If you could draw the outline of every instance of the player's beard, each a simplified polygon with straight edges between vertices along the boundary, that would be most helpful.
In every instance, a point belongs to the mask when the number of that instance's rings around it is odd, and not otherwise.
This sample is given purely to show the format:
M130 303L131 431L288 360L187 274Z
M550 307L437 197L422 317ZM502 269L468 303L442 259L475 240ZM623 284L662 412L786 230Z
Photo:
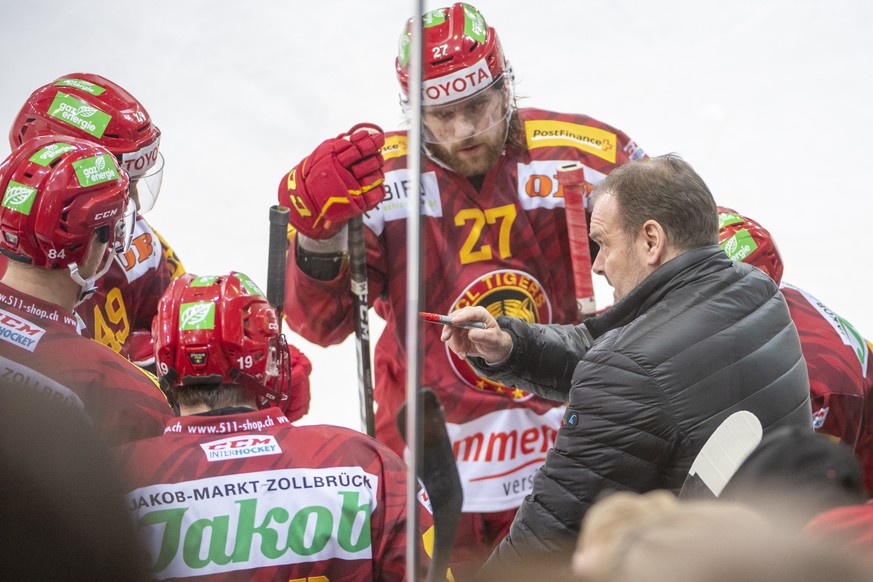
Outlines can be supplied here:
M484 175L495 166L503 152L506 136L506 121L504 121L478 135L463 141L444 145L433 143L427 146L433 156L453 171L467 177ZM478 146L476 151L467 153L463 150Z

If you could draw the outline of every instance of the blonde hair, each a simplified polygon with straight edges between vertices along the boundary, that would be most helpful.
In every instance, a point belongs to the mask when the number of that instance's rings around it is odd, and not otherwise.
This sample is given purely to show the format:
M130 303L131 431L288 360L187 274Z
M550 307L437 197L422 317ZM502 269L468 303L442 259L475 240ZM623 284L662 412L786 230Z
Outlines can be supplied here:
M614 493L596 502L586 514L583 521L576 551L573 557L573 568L577 574L596 574L601 568L601 563L610 561L612 550L629 532L652 519L672 510L679 502L672 493L662 490L656 490L642 494L623 492Z
M771 525L763 516L744 504L720 500L702 500L677 503L673 508L644 522L616 543L609 562L603 564L604 580L628 582L646 580L670 580L677 567L676 561L695 560L698 553L690 548L718 550L721 544L727 545L730 540L739 540L747 537L769 539L771 535Z
M598 581L623 582L818 582L837 579L841 582L869 582L873 579L867 562L835 545L803 535L794 528L768 517L743 504L722 500L681 502L672 510L651 520L629 534L616 546L612 555L616 560Z

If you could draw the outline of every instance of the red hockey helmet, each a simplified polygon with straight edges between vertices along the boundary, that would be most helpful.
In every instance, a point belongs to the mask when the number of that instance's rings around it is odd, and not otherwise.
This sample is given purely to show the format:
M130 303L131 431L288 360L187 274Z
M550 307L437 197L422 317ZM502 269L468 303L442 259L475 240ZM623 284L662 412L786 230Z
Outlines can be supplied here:
M487 25L481 13L470 4L456 3L451 6L430 11L423 16L424 32L423 94L422 99L425 106L446 104L475 94L493 84L507 72L507 63L496 31ZM409 19L399 42L399 50L395 65L404 98L408 99L409 67L412 19Z
M105 273L115 253L124 252L129 247L136 207L129 198L129 180L108 150L92 142L63 136L49 135L29 140L14 150L0 165L0 191L3 197L0 203L0 251L13 259L51 270L69 268L74 279L87 292L93 290L94 281ZM100 241L109 243L103 266L85 280L77 270L88 253L90 240L96 230Z
M74 73L59 78L33 92L28 98L12 125L9 136L12 148L36 136L52 133L72 136L96 142L107 148L117 159L122 168L129 174L133 187L132 192L141 213L151 209L160 189L163 170L163 159L159 153L160 131L152 122L148 112L132 95L118 85L99 75L84 73Z
M257 397L260 408L275 404L284 410L289 400L291 373L288 348L280 331L276 312L256 285L244 273L233 272L220 276L197 276L186 274L174 280L162 296L152 326L158 375L171 386L217 385L225 383L242 385Z
M731 259L749 263L759 268L771 277L778 285L781 281L783 270L783 263L777 246L769 232L757 222L730 209L719 206L719 243Z

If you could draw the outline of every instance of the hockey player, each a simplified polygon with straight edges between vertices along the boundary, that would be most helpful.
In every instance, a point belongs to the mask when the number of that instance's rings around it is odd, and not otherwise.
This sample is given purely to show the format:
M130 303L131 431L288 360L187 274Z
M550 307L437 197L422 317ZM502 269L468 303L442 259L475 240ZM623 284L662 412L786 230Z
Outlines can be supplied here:
M13 148L28 139L49 133L63 134L96 142L110 150L131 179L131 192L138 209L131 247L119 255L99 284L97 292L75 309L84 323L84 334L122 354L138 365L153 369L153 356L150 327L159 298L171 280L185 271L174 252L141 215L152 208L160 190L164 161L159 151L161 133L143 106L128 92L108 79L94 74L76 73L63 76L36 90L29 96L12 125L9 136Z
M646 155L626 134L587 116L515 107L512 72L496 32L472 5L459 3L424 14L423 118L426 159L423 163L421 204L425 260L425 310L444 314L468 305L482 305L495 315L510 314L538 323L572 323L577 319L562 191L556 180L556 168L574 161L583 162L586 180L596 184L618 165ZM354 215L364 213L370 301L387 324L375 350L376 437L400 453L404 445L393 421L405 395L406 255L406 222L410 178L406 132L372 133L373 127L356 126L347 134L326 140L282 179L278 194L280 203L291 208L290 220L296 231L288 255L286 307L289 327L307 339L324 346L339 343L353 331L353 307L346 256L345 223ZM423 384L434 388L444 406L464 489L464 505L452 568L460 579L473 572L505 534L561 424L563 406L478 376L466 362L457 358L439 341L440 329L433 325L424 330ZM409 115L409 22L395 64L401 88L401 103Z
M863 466L867 489L873 492L873 423L870 415L873 411L873 374L870 364L870 345L852 325L806 291L782 281L783 263L778 248L770 233L757 222L730 209L719 207L720 244L731 258L752 264L768 274L780 287L801 340L802 349L808 368L814 428L839 440L855 451Z
M97 281L113 262L117 253L127 252L136 209L129 197L129 181L112 154L101 146L75 138L49 135L29 140L14 150L0 166L0 250L8 260L0 281L0 367L4 379L25 389L38 390L86 414L110 445L159 434L172 411L153 378L104 346L78 335L74 307L95 291Z
M162 298L153 326L157 368L179 403L181 417L168 422L164 435L120 447L115 451L129 480L128 508L150 555L151 573L158 579L283 580L377 581L404 580L405 521L405 463L385 446L351 429L329 426L293 426L277 405L296 396L288 393L290 376L295 373L274 309L247 276L234 272L223 276L197 277L187 274L173 281Z

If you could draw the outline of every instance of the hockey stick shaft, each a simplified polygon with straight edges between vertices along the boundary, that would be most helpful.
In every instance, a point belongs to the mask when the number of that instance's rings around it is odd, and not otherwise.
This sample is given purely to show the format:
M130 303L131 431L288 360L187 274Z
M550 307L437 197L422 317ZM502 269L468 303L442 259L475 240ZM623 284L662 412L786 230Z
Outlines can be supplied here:
M423 451L419 466L419 476L427 492L433 512L434 542L431 563L426 581L431 582L446 580L449 561L453 547L463 501L463 492L451 441L447 432L443 411L438 397L430 390L426 388L421 391L422 409L422 431ZM406 411L402 406L397 418L398 427L402 435L407 434ZM410 573L409 578L415 579Z
M363 221L363 217L359 215L351 219L348 224L348 240L351 289L354 300L354 313L358 380L362 431L371 436L375 436L375 428L372 371L370 353L370 343L368 281Z
M592 272L592 263L590 253L588 228L585 205L585 199L589 192L589 186L585 180L583 164L577 162L558 167L557 178L563 192L567 226L577 303L580 317L585 317L596 312L596 304L593 287Z
M286 258L288 243L289 208L283 206L275 205L270 208L269 215L270 226L269 237L267 276L267 298L271 305L276 309L280 328L281 330L285 288Z

